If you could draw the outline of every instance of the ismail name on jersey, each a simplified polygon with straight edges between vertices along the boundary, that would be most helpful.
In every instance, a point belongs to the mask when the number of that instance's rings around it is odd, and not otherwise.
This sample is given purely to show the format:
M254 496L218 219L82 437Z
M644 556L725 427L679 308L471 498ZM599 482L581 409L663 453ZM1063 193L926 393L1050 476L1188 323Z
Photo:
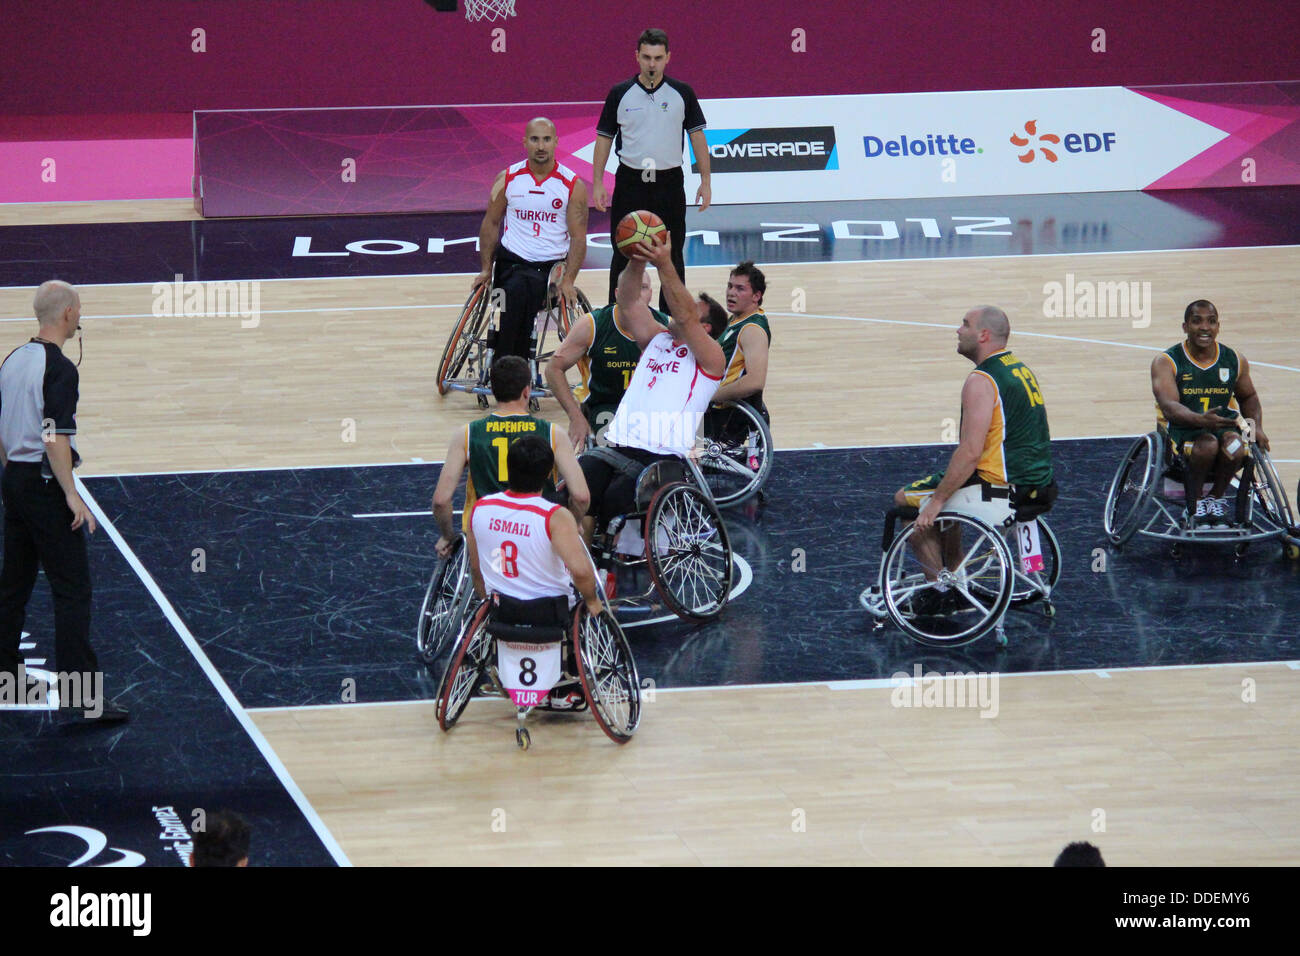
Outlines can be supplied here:
M531 537L530 525L501 518L491 518L489 521L488 530L505 534L526 537Z

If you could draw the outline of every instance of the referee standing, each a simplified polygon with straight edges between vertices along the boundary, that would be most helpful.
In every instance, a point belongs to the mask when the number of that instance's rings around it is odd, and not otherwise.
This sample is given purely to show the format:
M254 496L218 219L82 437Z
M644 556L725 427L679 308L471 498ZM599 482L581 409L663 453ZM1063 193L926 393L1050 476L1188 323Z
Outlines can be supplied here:
M0 460L5 465L0 483L4 508L3 568L0 572L0 672L18 673L20 637L39 564L44 569L53 594L56 668L60 674L98 674L98 661L89 640L91 592L86 532L94 532L97 523L74 485L73 468L80 460L75 443L79 375L76 366L62 354L63 343L79 329L81 307L78 292L66 282L51 279L40 286L33 301L40 334L13 351L0 366ZM93 701L85 716L104 722L125 721L128 712L112 703ZM92 686L103 687L97 678Z
M710 205L710 161L704 130L706 121L692 88L664 75L670 57L666 32L649 28L641 34L636 48L640 74L611 88L596 127L597 137L593 159L593 202L601 212L609 205L611 233L626 214L643 208L661 217L671 234L673 264L684 283L685 203L682 166L683 132L689 135L701 181L696 197L701 212ZM614 302L618 276L628 262L613 243L608 302ZM612 142L619 160L613 198L610 202L603 180ZM660 310L669 311L661 289Z

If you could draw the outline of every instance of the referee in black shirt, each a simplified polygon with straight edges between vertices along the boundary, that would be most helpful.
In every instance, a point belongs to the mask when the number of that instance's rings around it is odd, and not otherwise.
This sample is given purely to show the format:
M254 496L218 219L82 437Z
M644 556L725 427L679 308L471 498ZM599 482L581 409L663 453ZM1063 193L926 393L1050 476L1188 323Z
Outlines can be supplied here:
M684 283L685 201L682 166L683 133L689 134L701 181L696 197L701 212L708 208L711 199L709 154L704 133L706 121L692 88L665 75L664 70L669 60L668 37L663 30L647 29L640 37L636 48L640 74L610 89L596 127L597 137L593 160L593 202L601 212L609 205L611 233L626 214L643 208L660 216L671 233L673 262ZM611 241L612 251L608 302L614 302L618 277L628 261ZM612 203L602 181L613 142L619 160ZM669 311L661 290L660 310Z
M63 343L79 329L81 307L78 292L66 282L51 280L40 285L33 302L40 334L13 351L0 366L0 460L5 465L0 483L4 508L3 568L0 572L0 672L18 673L20 637L39 564L43 568L53 593L56 670L61 674L98 674L98 662L90 642L91 587L86 534L95 530L96 521L75 487L72 468L80 461L75 442L79 371L62 353ZM104 701L85 702L86 716L110 723L127 719L126 710ZM102 678L91 685L102 689Z

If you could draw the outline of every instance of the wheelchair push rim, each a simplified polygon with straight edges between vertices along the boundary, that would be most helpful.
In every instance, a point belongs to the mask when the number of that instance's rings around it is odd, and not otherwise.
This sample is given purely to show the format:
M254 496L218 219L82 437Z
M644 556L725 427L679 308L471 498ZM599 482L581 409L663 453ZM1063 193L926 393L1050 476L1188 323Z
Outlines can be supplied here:
M440 683L436 712L440 728L446 732L456 723L470 700L474 697L481 679L491 663L492 639L485 625L490 607L485 601L477 610L459 637Z
M719 509L743 504L760 491L770 474L774 460L773 441L768 423L749 404L742 402L730 402L713 411L726 412L725 423L717 436L703 435L700 441L700 452L696 463Z
M701 491L683 482L674 482L659 489L651 500L645 524L645 553L653 583L665 605L679 617L704 620L715 617L725 606L729 598L733 574L732 554L725 526L717 509Z
M633 656L622 629L607 606L599 616L592 617L583 605L575 611L572 633L576 668L591 711L602 731L614 742L622 744L631 739L639 724L641 707L639 678Z
M490 283L484 283L471 291L463 309L449 336L440 361L437 382L439 395L446 395L452 388L451 383L467 384L459 381L460 374L479 338L489 305Z
M1154 492L1160 476L1160 454L1155 435L1147 434L1137 438L1127 451L1112 480L1104 507L1103 524L1108 540L1115 546L1122 546L1137 529ZM1122 506L1121 497L1130 496Z
M459 536L453 544L452 556L440 560L432 575L423 600L417 625L416 644L419 655L425 663L434 663L459 632L468 598L467 587L468 583L467 551L463 537Z
M948 647L960 646L973 642L1000 624L1011 601L1014 585L1012 557L1002 534L985 523L955 512L940 512L935 527L953 527L974 532L974 543L963 533L962 542L963 559L957 571L942 570L934 582L926 578L924 566L908 544L916 525L910 525L893 540L882 562L880 586L885 608L890 619L911 638L925 646ZM912 603L928 592L953 603L945 613L916 613ZM947 586L948 597L939 590L939 583Z

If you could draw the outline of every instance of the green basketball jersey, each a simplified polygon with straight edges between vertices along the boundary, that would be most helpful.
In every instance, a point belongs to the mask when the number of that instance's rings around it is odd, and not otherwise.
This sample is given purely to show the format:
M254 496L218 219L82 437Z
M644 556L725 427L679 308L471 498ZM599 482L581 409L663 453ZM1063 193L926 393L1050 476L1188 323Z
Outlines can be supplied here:
M991 355L977 366L975 371L989 377L997 389L998 397L983 451L977 467L978 476L989 482L1022 486L1048 485L1053 479L1049 430L1043 397L1034 374L1008 350Z
M1227 407L1236 410L1238 406L1235 397L1235 388L1239 372L1239 358L1233 349L1216 344L1216 354L1210 365L1202 366L1196 363L1186 351L1185 343L1181 343L1170 348L1164 353L1173 363L1176 383L1179 390L1181 404L1200 415L1216 408Z
M745 363L743 350L739 349L739 337L744 328L750 325L757 325L764 331L770 346L771 332L766 315L760 310L738 321L733 321L727 326L718 340L724 354L725 369L721 385L727 385L739 379L745 372Z
M610 305L592 311L594 330L593 340L587 351L586 366L583 370L583 384L587 392L583 407L617 406L621 400L640 359L641 350L634 337L624 332L617 323L616 306ZM651 313L655 320L666 327L670 317L651 307Z
M510 444L524 435L536 434L544 438L553 449L552 423L529 415L491 415L467 424L467 441L468 475L466 487L466 500L463 516L463 527L467 528L469 516L478 498L506 490L507 486L507 455ZM555 490L553 482L548 482L542 493Z

